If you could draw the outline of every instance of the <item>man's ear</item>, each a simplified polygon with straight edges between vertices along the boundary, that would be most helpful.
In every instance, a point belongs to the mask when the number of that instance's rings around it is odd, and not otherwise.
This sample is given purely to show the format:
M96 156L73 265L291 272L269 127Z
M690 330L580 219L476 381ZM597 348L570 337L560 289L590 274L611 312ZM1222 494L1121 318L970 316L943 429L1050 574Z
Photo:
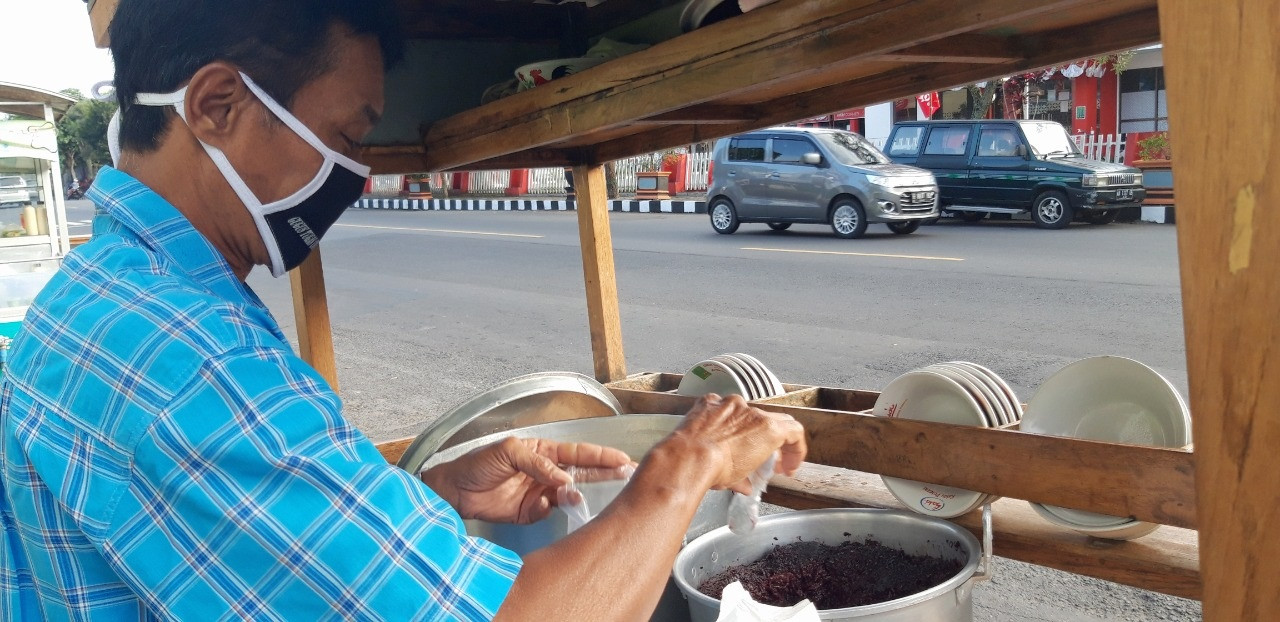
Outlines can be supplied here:
M223 62L213 62L201 68L194 74L187 87L185 103L186 123L195 136L203 142L215 146L220 146L239 124L246 123L253 113L251 105L254 98L240 77L239 72L235 67Z

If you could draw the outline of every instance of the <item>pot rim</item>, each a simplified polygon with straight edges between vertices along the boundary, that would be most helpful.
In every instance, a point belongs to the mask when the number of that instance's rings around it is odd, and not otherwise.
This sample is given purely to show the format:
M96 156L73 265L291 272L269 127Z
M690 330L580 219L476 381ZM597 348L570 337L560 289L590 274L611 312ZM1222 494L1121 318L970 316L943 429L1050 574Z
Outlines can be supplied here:
M969 553L969 558L959 572L947 580L929 589L897 599L869 605L836 609L819 609L820 615L837 619L873 615L905 608L949 593L962 587L975 579L982 556L982 546L977 537L965 529L949 521L901 510L870 508L831 508L815 510L803 510L765 516L760 518L756 528L759 529L771 523L785 523L803 520L807 517L836 515L855 516L876 515L899 516L906 519L928 523L948 532L963 544ZM693 553L714 541L728 537L735 537L726 526L709 532L689 543L677 556L673 569L672 575L681 591L691 602L695 601L704 606L718 608L721 601L704 595L685 579L683 570L690 566Z

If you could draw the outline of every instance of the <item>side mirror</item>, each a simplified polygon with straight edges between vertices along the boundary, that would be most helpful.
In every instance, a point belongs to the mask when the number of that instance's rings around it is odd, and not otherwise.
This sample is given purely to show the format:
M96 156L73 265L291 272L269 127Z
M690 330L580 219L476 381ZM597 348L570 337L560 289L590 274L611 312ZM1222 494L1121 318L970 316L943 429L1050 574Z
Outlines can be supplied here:
M1027 157L1028 153L1027 147L1023 144L1018 144L1015 150L1016 156L1021 157L1025 159Z
M815 152L811 152L803 155L802 158L802 162L807 165L818 165L822 163L822 158L820 154Z

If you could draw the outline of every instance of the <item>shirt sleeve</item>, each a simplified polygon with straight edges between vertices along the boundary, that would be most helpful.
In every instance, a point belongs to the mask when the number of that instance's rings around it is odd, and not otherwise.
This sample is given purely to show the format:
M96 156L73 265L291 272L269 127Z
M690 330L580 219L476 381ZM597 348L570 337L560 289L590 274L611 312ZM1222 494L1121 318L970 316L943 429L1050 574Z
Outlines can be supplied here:
M177 619L217 618L487 620L493 617L521 568L518 555L466 535L459 515L415 476L386 463L369 441L342 418L340 401L313 370L291 355L279 351L247 348L210 360L138 442L131 482L120 498L104 548L107 559L154 612Z

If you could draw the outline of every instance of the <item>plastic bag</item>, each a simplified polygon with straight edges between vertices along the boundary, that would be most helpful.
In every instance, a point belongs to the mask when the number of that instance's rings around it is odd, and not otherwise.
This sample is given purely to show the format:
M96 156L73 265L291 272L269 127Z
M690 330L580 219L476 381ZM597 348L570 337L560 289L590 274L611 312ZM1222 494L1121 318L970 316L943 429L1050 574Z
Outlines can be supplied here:
M748 477L753 493L749 496L734 492L728 510L728 526L733 533L740 535L750 534L754 529L758 520L761 497L767 486L768 481L773 475L776 462L780 455L776 452Z
M565 471L571 476L573 482L557 489L557 504L567 516L568 528L567 533L572 533L595 517L596 513L591 512L591 506L601 509L609 504L630 480L635 470L632 466L626 465L615 469L567 467Z
M741 583L735 581L725 587L722 593L718 622L816 622L820 620L816 606L807 599L790 607L778 607L761 604L753 600Z

